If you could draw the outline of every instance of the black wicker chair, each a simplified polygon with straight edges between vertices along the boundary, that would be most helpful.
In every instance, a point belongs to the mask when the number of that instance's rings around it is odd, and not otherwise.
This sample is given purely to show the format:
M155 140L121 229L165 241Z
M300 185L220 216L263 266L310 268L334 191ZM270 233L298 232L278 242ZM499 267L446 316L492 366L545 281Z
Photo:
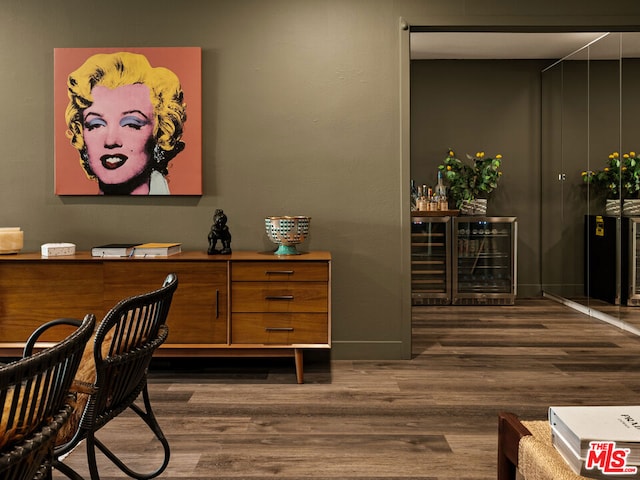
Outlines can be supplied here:
M92 480L99 480L98 466L96 462L96 447L112 462L129 477L137 479L151 479L162 473L169 463L170 453L169 445L152 411L147 386L147 372L153 353L168 337L167 317L173 296L178 284L178 277L172 273L167 276L162 287L157 290L124 299L111 309L97 327L94 344L85 354L74 385L77 389L79 414L69 423L77 427L67 434L61 431L54 452L53 467L71 479L82 480L83 476L63 462L63 458L73 450L81 441L85 440L89 472ZM146 473L135 472L119 459L115 453L96 437L97 431L127 409L131 409L146 423L162 446L164 453L162 464L154 471ZM134 403L141 394L143 406ZM38 339L35 335L28 343L33 344Z
M86 316L73 333L62 341L31 356L0 366L0 478L4 480L23 480L42 479L50 477L51 462L55 439L58 432L68 419L72 412L69 395L69 391L78 368L87 342L93 333L95 325L95 316L90 314Z

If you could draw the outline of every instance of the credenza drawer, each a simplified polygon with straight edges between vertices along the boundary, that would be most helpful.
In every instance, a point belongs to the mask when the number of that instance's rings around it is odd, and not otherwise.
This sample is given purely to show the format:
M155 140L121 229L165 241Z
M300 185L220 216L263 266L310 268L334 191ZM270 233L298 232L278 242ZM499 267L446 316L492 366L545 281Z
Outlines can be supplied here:
M232 315L231 324L231 339L233 344L324 344L328 343L328 318L326 314L312 313L299 313L295 314L281 313L238 313Z
M263 262L233 262L231 270L231 279L233 282L240 281L264 281L268 282L291 281L310 281L327 282L329 278L329 267L327 263L296 261L283 261L273 262L265 261Z
M276 283L268 282L232 282L232 312L328 312L328 288L326 283L320 282L280 282Z

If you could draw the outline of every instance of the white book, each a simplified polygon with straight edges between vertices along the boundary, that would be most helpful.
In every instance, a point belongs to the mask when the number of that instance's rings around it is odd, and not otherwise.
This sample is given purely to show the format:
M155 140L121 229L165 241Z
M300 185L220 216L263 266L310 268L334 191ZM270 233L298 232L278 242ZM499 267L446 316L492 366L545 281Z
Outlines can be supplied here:
M552 427L551 434L553 445L562 457L575 473L581 474L585 458L581 457L577 452L573 450L559 432Z
M598 479L622 479L635 480L640 478L640 473L635 473L609 472L603 471L604 465L597 466L593 465L588 469L586 463L586 457L582 457L575 451L571 447L558 431L552 428L551 432L553 445L560 455L569 466L573 472L584 477ZM630 462L626 462L627 467L635 467L637 470L638 465Z
M635 464L640 464L640 405L635 406L570 406L550 407L548 417L552 429L559 433L573 451L578 453L581 458L585 458L591 441L615 441L620 448L632 448L631 455L628 462Z

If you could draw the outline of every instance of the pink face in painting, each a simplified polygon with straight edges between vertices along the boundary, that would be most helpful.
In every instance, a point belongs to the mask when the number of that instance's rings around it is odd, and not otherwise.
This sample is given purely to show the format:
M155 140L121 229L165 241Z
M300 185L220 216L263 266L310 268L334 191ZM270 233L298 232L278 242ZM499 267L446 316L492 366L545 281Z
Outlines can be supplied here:
M84 126L83 133L90 168L104 187L123 185L131 186L129 194L147 194L149 190L149 176L150 148L154 127L154 114L149 88L143 84L132 84L111 89L101 86L92 88L93 104L84 111Z

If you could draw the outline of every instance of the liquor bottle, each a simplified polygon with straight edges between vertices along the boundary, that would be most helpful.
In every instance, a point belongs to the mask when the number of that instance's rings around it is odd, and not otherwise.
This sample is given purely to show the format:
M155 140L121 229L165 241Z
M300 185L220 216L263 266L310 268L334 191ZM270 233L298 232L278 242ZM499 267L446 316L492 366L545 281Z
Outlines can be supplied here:
M438 206L438 210L448 210L448 206L447 189L443 182L442 173L441 171L437 171L437 183L435 187L435 194L437 197Z
M432 188L430 187L429 186L428 192L429 210L432 211L437 211L438 209L438 203L437 198Z
M426 195L425 195L427 191L426 189L426 185L421 186L423 187L418 187L418 192L417 209L420 211L424 211L428 210L428 203Z

